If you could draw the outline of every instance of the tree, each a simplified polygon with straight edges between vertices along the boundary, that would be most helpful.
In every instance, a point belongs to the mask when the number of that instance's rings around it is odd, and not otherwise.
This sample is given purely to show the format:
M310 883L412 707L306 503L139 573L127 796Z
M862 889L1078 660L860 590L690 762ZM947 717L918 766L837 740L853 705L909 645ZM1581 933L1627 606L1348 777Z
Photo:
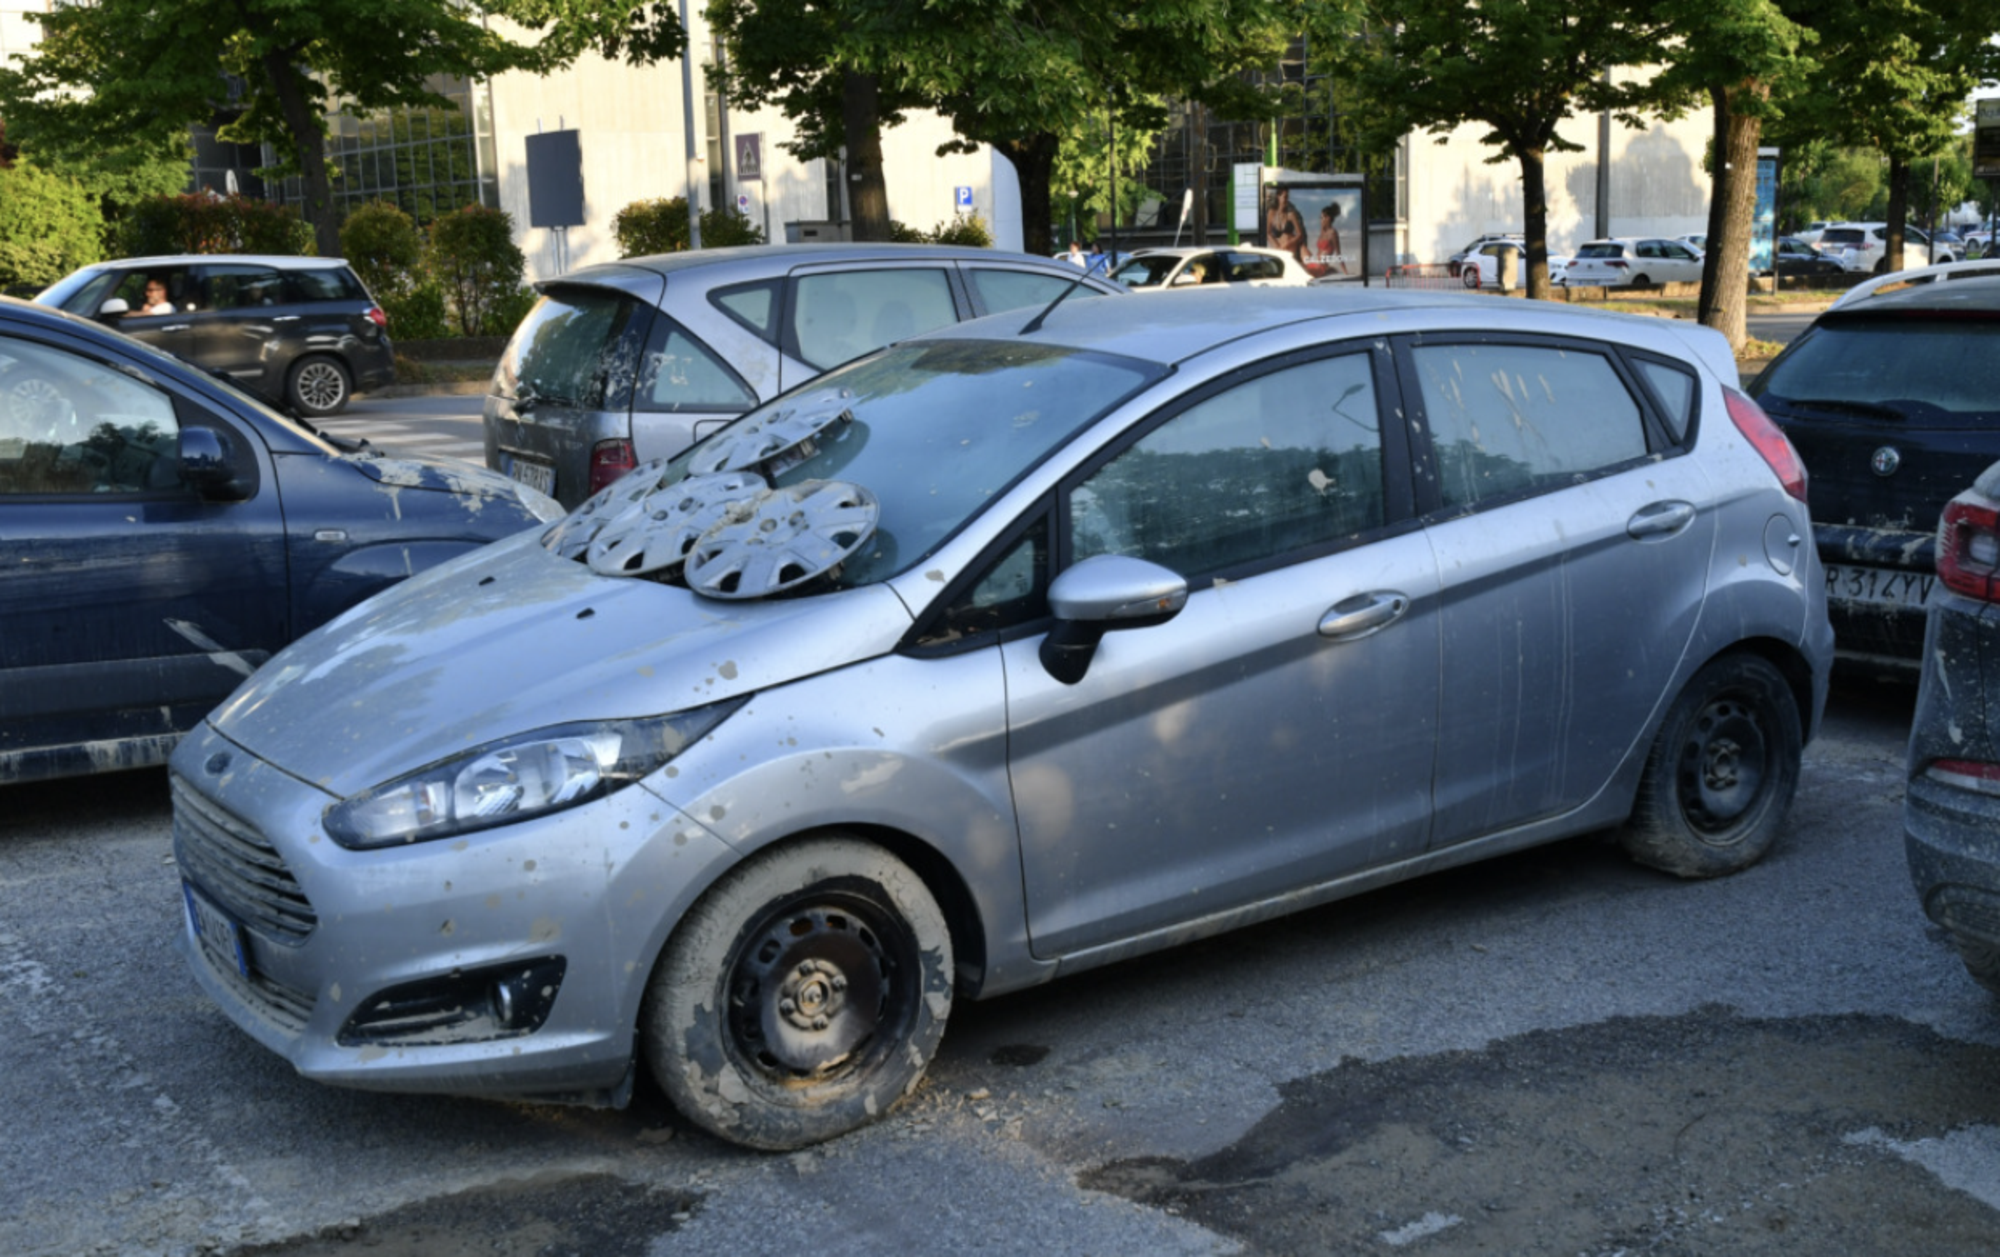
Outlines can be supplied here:
M79 267L103 257L103 221L94 198L77 182L39 169L26 159L16 159L0 172L0 288L37 291Z
M519 295L526 258L512 240L512 219L506 212L479 205L469 205L438 218L432 225L426 259L429 271L438 278L456 314L462 335L477 336L511 332L512 327L498 328L501 311Z
M1457 0L1354 0L1310 11L1315 48L1330 48L1336 64L1354 80L1363 148L1380 151L1415 129L1443 137L1464 124L1487 126L1483 141L1497 148L1491 162L1514 160L1520 165L1530 298L1548 298L1546 157L1553 152L1582 150L1559 134L1558 127L1575 114L1610 112L1630 126L1642 125L1638 113L1657 99L1646 81L1605 74L1606 70L1656 62L1669 31L1647 4L1631 5L1619 0L1485 0L1471 8Z
M776 105L800 128L791 150L802 158L835 156L846 147L851 176L863 190L880 175L879 132L917 108L930 108L949 118L959 138L941 151L988 144L1011 159L1020 182L1025 246L1031 253L1050 250L1052 176L1063 138L1110 114L1120 132L1156 130L1165 122L1160 97L1173 96L1244 107L1244 117L1259 113L1242 103L1256 96L1236 72L1273 61L1288 33L1279 0L1159 0L1135 6L1088 6L1064 0L935 0L923 6L889 0L712 0L707 16L729 50L727 80L733 100L748 106ZM856 206L856 236L881 229Z
M326 115L342 104L369 111L398 106L450 105L426 85L431 75L485 78L513 69L545 71L565 65L588 46L640 62L679 52L686 43L671 4L660 0L484 0L483 11L519 22L540 38L519 43L487 25L479 10L455 0L202 0L97 0L33 15L42 25L41 43L15 68L0 70L0 111L23 146L85 151L143 141L164 145L194 125L225 119L217 134L226 141L273 144L279 156L275 172L303 177L306 213L321 253L337 254L339 243L325 150ZM232 101L232 79L242 96Z

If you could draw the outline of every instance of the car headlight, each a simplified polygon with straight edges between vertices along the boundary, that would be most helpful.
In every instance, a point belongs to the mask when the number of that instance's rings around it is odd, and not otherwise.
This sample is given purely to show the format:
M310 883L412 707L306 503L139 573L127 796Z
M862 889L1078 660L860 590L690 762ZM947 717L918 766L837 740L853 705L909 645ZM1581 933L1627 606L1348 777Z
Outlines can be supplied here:
M330 806L322 818L327 834L346 848L365 849L444 838L544 815L600 798L663 767L747 701L747 696L661 717L567 724L495 741L368 790Z

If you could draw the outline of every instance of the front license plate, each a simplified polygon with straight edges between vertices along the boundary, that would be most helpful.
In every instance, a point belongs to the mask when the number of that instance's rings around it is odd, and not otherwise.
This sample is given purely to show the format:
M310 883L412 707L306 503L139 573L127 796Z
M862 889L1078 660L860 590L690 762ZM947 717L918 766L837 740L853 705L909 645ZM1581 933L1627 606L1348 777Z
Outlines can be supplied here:
M544 494L554 495L555 469L550 465L510 455L508 461L508 474L513 478Z
M184 880L183 888L190 929L206 955L218 968L235 970L242 978L249 979L249 968L241 928L231 917Z
M1828 596L1835 600L1919 608L1924 605L1935 579L1935 573L1930 573L1830 563L1827 567Z

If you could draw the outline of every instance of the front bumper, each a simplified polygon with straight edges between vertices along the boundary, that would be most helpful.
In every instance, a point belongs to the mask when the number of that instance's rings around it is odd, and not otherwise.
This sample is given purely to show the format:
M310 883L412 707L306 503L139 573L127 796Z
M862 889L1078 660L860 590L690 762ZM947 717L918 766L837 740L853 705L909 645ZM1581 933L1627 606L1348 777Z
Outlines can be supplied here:
M198 940L191 907L180 941L197 981L237 1025L316 1082L374 1090L494 1095L604 1103L617 1101L631 1071L638 1010L650 969L670 927L731 852L707 830L640 786L543 818L449 839L371 851L349 851L325 837L318 821L333 797L264 763L204 725L185 739L173 759L176 856L188 884L239 923L247 976ZM559 957L564 971L544 1022L528 1033L483 1026L342 1044L343 1028L386 989Z

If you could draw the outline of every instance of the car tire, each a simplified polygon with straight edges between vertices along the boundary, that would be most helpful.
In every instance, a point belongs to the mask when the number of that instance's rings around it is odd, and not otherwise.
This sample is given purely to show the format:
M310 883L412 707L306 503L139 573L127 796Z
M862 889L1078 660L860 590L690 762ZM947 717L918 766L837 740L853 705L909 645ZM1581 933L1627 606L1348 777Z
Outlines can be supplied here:
M1803 739L1800 713L1792 689L1774 665L1757 656L1738 653L1714 659L1697 672L1669 710L1646 761L1633 810L1619 836L1624 849L1637 862L1684 878L1708 878L1734 873L1757 863L1774 843L1799 780Z
M2000 997L2000 946L1954 933L1952 938L1967 971L1974 981L1995 995Z
M352 377L345 365L335 358L323 355L314 355L298 360L287 375L286 398L289 404L305 415L312 417L330 416L344 410L352 394Z
M1480 272L1475 268L1467 267L1460 270L1461 281L1464 287L1475 290L1480 286Z
M1634 276L1630 281L1630 285L1636 287L1651 285L1650 277L1643 272Z
M712 886L677 925L650 980L642 1015L643 1053L655 1079L686 1118L723 1139L762 1150L795 1150L846 1133L878 1118L918 1085L942 1035L953 998L953 955L949 930L930 890L906 864L878 846L834 835L803 841L757 854Z

